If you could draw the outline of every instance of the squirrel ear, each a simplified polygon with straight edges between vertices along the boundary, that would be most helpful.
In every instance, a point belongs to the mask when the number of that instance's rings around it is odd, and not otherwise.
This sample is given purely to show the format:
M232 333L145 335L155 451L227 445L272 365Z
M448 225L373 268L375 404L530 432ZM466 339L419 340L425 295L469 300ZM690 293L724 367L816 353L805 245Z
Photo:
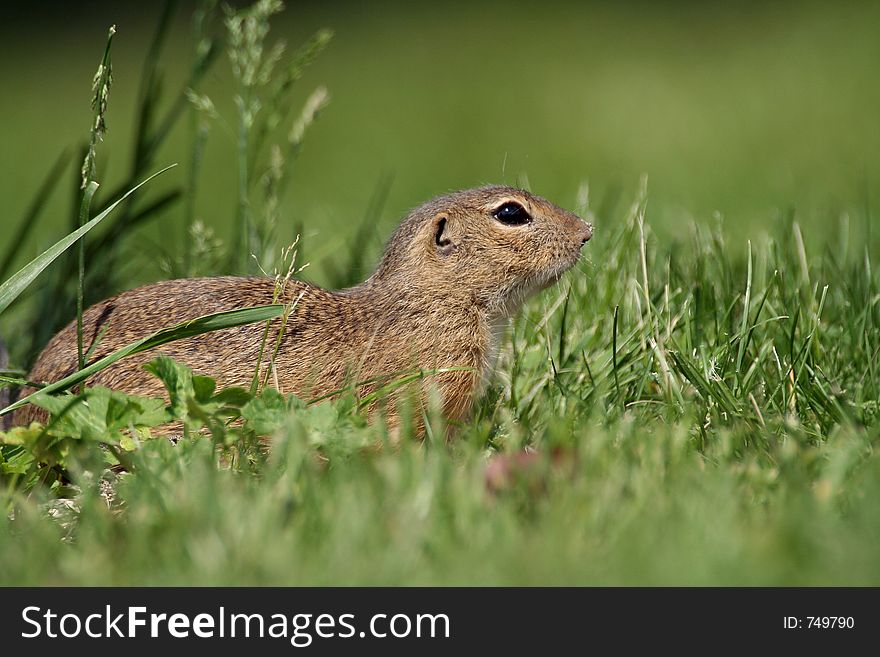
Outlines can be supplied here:
M434 239L436 248L439 255L443 256L447 256L453 253L458 248L456 243L451 239L448 224L448 217L443 214L439 214L434 219Z

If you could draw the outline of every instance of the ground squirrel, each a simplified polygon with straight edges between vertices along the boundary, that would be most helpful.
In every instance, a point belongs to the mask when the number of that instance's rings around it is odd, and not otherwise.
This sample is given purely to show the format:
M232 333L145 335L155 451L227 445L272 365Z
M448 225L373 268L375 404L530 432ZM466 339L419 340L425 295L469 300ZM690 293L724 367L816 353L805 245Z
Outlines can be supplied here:
M525 191L504 186L489 186L440 196L413 210L394 232L374 273L363 284L333 292L293 279L287 284L282 302L299 299L286 325L274 366L281 392L309 399L338 390L351 383L418 368L430 371L456 369L428 376L418 383L418 396L424 404L432 385L440 394L444 416L454 422L466 416L496 354L506 322L528 296L552 284L579 259L581 248L591 237L593 227L575 215ZM209 313L272 303L275 279L267 277L214 277L163 281L128 291L89 307L83 315L85 348L93 361L159 329ZM164 396L162 382L141 367L160 352L216 379L218 386L250 386L265 325L253 324L189 338L123 360L96 374L87 382L139 395ZM39 356L29 376L30 381L50 382L74 372L77 362L76 329L74 321L53 337ZM45 420L45 412L28 405L16 412L13 425ZM397 421L392 400L387 407L391 425Z

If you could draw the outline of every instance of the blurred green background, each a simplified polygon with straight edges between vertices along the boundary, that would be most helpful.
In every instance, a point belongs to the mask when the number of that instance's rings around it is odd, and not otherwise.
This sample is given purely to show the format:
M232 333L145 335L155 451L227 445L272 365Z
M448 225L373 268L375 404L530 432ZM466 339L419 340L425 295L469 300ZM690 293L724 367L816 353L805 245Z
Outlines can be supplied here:
M564 206L573 208L580 183L589 182L601 240L602 223L617 220L610 198L628 206L642 173L649 178L648 219L663 239L675 239L689 221L709 221L718 211L739 247L784 213L794 210L813 241L831 234L840 212L867 212L880 183L880 3L546 2L456 2L425 5L403 2L290 2L269 36L295 46L321 27L333 28L335 39L297 85L300 102L318 85L327 85L332 101L308 133L282 205L281 241L288 243L302 226L306 277L324 285L335 257L348 258L347 246L382 180L392 181L373 241L361 246L372 263L394 224L410 207L447 190L498 182L524 184ZM0 254L59 151L84 143L91 122L90 85L110 23L119 27L113 46L114 79L107 116L108 134L99 151L99 178L106 192L123 181L129 165L140 73L163 3L76 2L5 8L0 53L2 156ZM214 100L230 129L216 123L211 129L198 191L197 214L229 241L235 213L235 115L230 64L223 52L200 88ZM165 99L172 99L187 76L192 53L191 3L180 3L161 61ZM18 264L23 264L66 231L76 162L17 252ZM159 154L157 164L183 164L150 186L150 195L185 184L192 123L183 119ZM183 209L178 203L131 238L173 253L183 247ZM162 277L155 248L135 249L126 264L125 287ZM16 313L6 313L0 331L14 332Z

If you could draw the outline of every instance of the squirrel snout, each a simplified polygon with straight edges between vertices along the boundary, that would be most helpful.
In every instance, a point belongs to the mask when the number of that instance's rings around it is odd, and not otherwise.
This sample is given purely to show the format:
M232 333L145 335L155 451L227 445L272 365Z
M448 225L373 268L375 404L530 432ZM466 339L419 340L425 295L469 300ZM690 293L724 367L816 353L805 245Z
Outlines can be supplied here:
M591 239L593 230L593 227L591 223L581 221L580 230L580 236L582 245Z

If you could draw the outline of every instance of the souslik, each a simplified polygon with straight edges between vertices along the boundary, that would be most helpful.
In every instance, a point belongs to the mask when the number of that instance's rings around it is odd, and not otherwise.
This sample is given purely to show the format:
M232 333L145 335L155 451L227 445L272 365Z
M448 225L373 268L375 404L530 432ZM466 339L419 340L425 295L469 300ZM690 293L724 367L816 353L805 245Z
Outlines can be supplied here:
M439 196L408 213L391 237L375 271L366 281L345 290L329 291L298 280L288 281L280 302L297 304L286 324L274 366L280 391L308 399L343 389L349 382L374 381L357 389L364 396L384 383L382 377L418 368L433 373L408 388L399 388L381 403L390 426L397 426L404 394L425 405L431 386L441 393L443 415L452 423L467 417L482 382L492 367L505 326L527 297L551 285L580 258L582 246L592 237L592 226L575 215L529 192L505 186L488 186ZM163 281L125 292L90 307L83 315L85 348L95 360L161 328L202 315L273 302L274 278L224 276ZM228 329L181 340L120 361L94 375L88 382L139 395L165 396L161 382L141 367L160 352L217 381L217 386L250 386L265 326L257 324ZM72 373L77 365L75 321L51 338L29 374L29 380L48 383ZM13 425L46 420L44 410L28 405L14 413ZM270 335L277 333L280 320L275 320Z

